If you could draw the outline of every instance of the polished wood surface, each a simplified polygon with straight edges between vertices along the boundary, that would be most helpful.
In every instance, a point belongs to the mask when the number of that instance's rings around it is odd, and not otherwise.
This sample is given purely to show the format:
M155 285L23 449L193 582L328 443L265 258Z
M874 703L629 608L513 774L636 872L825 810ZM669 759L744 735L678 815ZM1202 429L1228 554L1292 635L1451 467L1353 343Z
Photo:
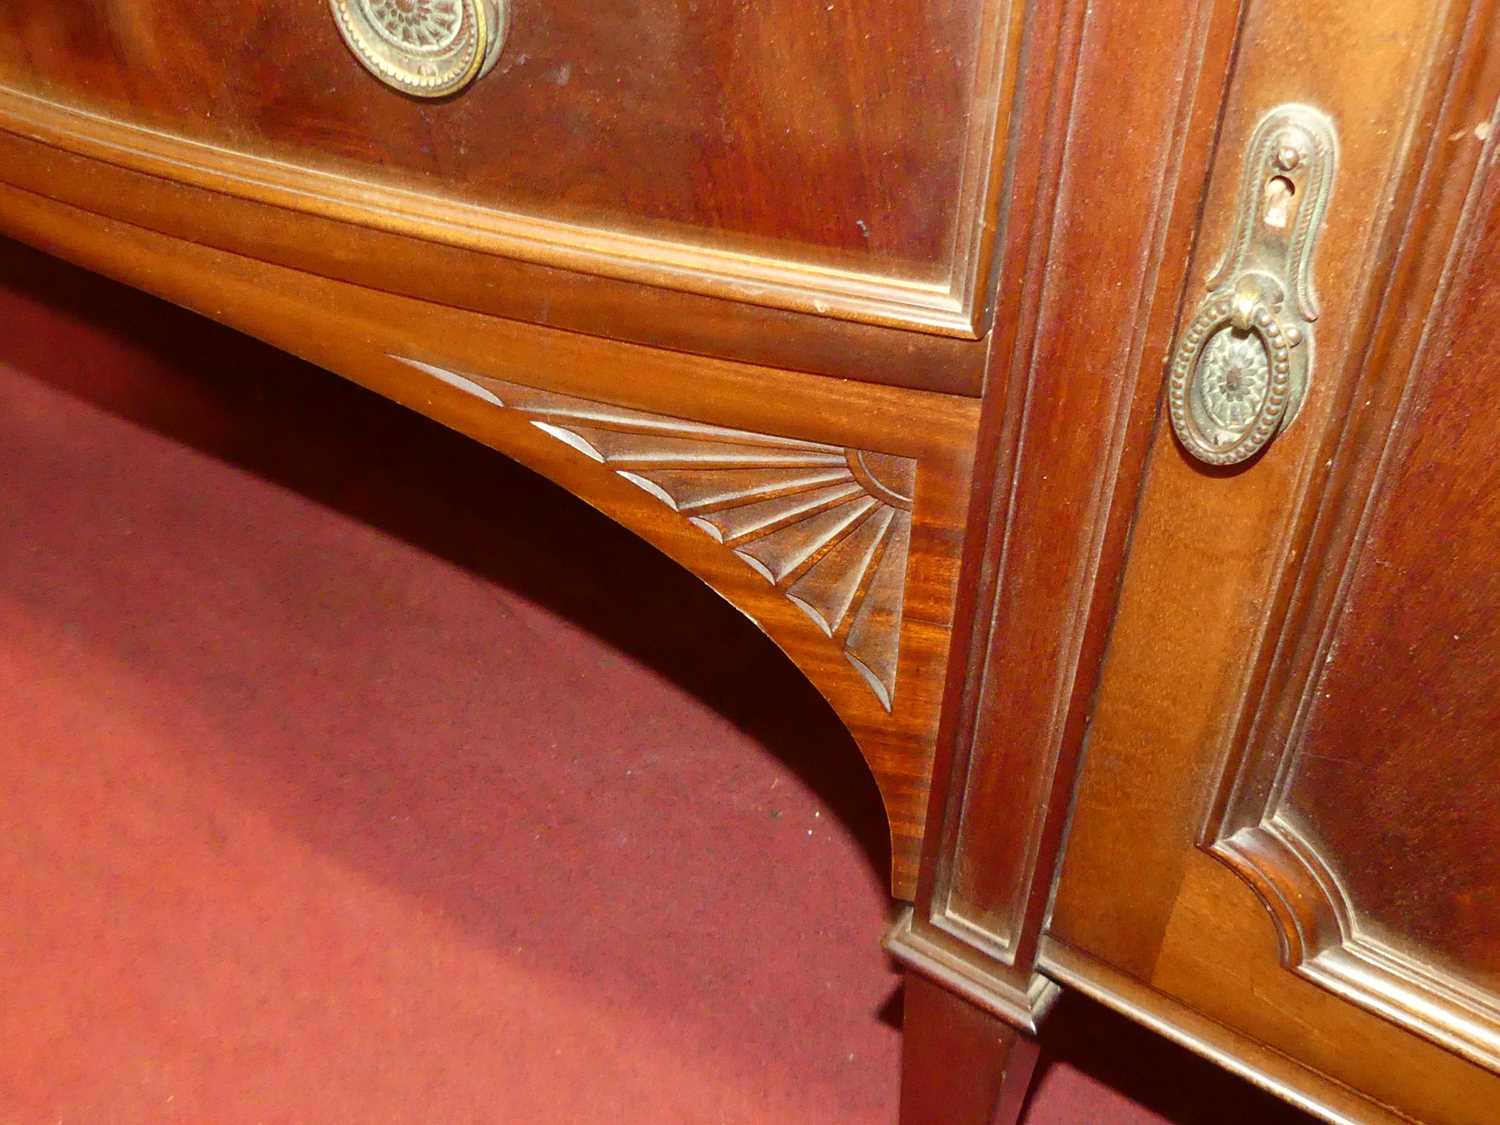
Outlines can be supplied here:
M342 284L198 247L0 186L0 228L49 251L197 310L355 380L495 447L546 475L652 542L743 610L782 647L832 703L865 754L886 803L893 839L893 890L903 898L912 894L946 666L977 407L972 401L712 361L537 329ZM812 603L742 556L743 537L717 535L665 500L640 459L608 461L580 426L661 434L663 427L686 433L690 465L754 474L764 469L767 448L831 447L837 456L816 449L810 467L850 476L845 449L913 461L916 473L904 582L872 603L899 613L887 699L872 687L871 672L850 659L849 636L860 614L852 608L834 636L805 607ZM879 564L861 571L856 596L867 595L881 572ZM822 559L846 541L834 537L807 560ZM795 509L766 526L785 529L801 514ZM882 478L902 484L891 468L881 467Z
M397 230L374 229L361 221L367 207L348 217L332 195L318 198L318 212L288 210L287 202L302 198L294 177L268 201L242 197L222 188L249 183L236 173L204 170L187 183L170 151L147 161L140 172L111 162L120 132L112 127L88 136L84 156L55 140L66 112L0 91L0 158L8 182L77 207L199 243L374 288L548 327L862 381L972 395L980 390L987 351L984 343L786 311L719 297L684 292L433 241L404 219L390 224Z
M1070 980L1118 974L1099 991L1187 1009L1284 1057L1267 1079L1329 1113L1356 1120L1491 1121L1500 1099L1493 1049L1496 801L1492 691L1500 660L1493 633L1496 540L1486 535L1500 431L1487 400L1484 317L1493 314L1494 116L1500 82L1492 6L1386 6L1337 23L1310 9L1267 5L1253 12L1242 35L1251 48L1315 40L1341 60L1339 68L1297 68L1296 86L1339 124L1340 166L1316 267L1323 305L1311 395L1301 417L1258 458L1237 469L1207 469L1160 432L1145 483L1042 964ZM1225 240L1240 146L1264 108L1291 91L1288 73L1247 48L1229 95L1195 274L1208 275ZM1329 1101L1325 1078L1365 1098Z
M1347 434L1337 455L1355 466L1323 510L1342 526L1326 542L1326 565L1306 580L1305 611L1289 620L1238 769L1226 775L1223 812L1209 825L1211 848L1261 892L1274 916L1288 966L1358 1004L1384 1013L1487 1067L1500 1067L1500 775L1496 767L1500 711L1500 566L1494 530L1500 510L1500 411L1493 390L1497 366L1489 336L1500 306L1500 266L1489 251L1500 231L1500 179L1490 167L1477 184L1433 318L1406 382L1366 399L1376 423Z
M494 73L460 95L435 102L405 97L368 76L346 49L325 4L270 0L224 6L95 2L61 6L27 0L0 11L0 86L69 108L75 120L51 138L128 129L120 155L167 143L182 175L192 165L235 161L239 178L261 188L295 165L303 194L337 198L367 225L386 226L402 211L438 210L423 233L433 241L475 244L504 255L571 264L693 290L972 337L980 334L996 208L993 153L1011 99L1019 41L1009 0L952 0L903 6L861 0L833 5L771 4L513 4L509 39Z
M1500 679L1495 523L1500 426L1487 331L1497 306L1499 38L1497 0L1356 4L950 0L918 5L518 5L499 68L451 100L424 104L387 91L346 54L321 4L263 0L224 9L22 2L0 13L0 231L192 308L345 375L525 462L653 543L750 616L826 696L866 756L892 823L894 893L909 902L887 944L910 973L906 1121L982 1120L1011 1092L1059 981L1091 993L1330 1120L1482 1122L1500 1105L1500 796L1493 767ZM1165 359L1202 300L1240 214L1246 145L1267 112L1297 102L1327 116L1337 134L1337 172L1312 267L1320 305L1308 398L1293 424L1243 466L1207 468L1178 443L1160 411Z
M984 1125L1017 1118L1039 1055L1035 1042L1001 1019L977 1009L918 972L908 972L903 990L903 1064L900 1118L902 1125L925 1125L940 1121L950 1125ZM974 1081L954 1082L955 1075L973 1076Z
M999 314L993 384L981 430L979 483L970 512L969 571L977 580L962 589L959 615L963 678L953 677L940 745L923 881L911 922L911 946L958 963L1026 1010L1032 1007L1036 951L1069 805L1071 771L1091 703L1158 394L1157 372L1141 362L1166 350L1202 195L1204 171L1234 42L1235 4L1156 5L1148 15L1123 8L1065 8L1059 34L1059 80L1074 90L1065 132L1075 141L1039 172L1047 183L1114 185L1114 195L1078 189L1054 205L1086 209L1092 221L1050 226L1048 204L1039 207L1027 240L1006 247L1029 282ZM1008 424L1001 389L1027 403L1022 427ZM1139 136L1163 137L1151 162L1130 159ZM1039 152L1062 126L1056 120L1031 122ZM1112 96L1122 71L1154 77L1132 86L1129 98Z
M495 72L463 95L437 106L405 97L368 78L339 39L326 3L280 0L211 4L99 0L60 4L9 2L0 14L0 82L165 132L313 166L326 166L509 209L590 225L702 237L742 251L781 253L929 278L939 278L953 250L968 116L976 82L982 19L1003 21L1003 6L973 0L896 5L865 0L828 5L784 3L686 5L670 0L639 3L513 4L510 35ZM919 112L927 127L907 127Z
M0 156L8 182L99 214L117 217L178 237L367 286L570 331L886 384L965 394L979 393L987 349L982 341L905 330L906 312L874 315L890 298L900 305L914 294L865 279L798 269L783 259L719 258L697 247L588 232L331 173L236 153L83 113L68 106L0 87ZM931 297L930 287L918 286L915 299ZM862 310L873 315L869 323L852 316Z

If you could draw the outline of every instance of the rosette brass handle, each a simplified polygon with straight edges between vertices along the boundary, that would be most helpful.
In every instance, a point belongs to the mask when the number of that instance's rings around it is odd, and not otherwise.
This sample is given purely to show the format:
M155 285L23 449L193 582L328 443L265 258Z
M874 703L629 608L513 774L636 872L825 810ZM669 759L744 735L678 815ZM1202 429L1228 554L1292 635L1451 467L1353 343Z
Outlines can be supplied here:
M348 47L367 70L391 87L416 97L437 98L459 93L486 73L498 59L507 28L510 0L328 0L338 29Z
M1234 239L1224 260L1206 286L1210 291L1180 337L1171 362L1168 391L1169 411L1177 438L1194 457L1213 465L1232 465L1254 456L1295 418L1305 398L1312 364L1312 324L1319 316L1309 267L1331 188L1336 156L1336 139L1328 118L1309 107L1287 104L1269 113L1256 129L1248 149Z

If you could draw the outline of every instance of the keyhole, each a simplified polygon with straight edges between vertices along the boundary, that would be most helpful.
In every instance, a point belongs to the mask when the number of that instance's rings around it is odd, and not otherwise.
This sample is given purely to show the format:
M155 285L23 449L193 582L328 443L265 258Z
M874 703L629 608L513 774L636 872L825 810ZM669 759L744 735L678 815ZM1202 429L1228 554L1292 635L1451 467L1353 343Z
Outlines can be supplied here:
M1289 178L1282 176L1273 176L1266 184L1264 191L1264 221L1269 227L1284 228L1288 225L1291 204L1296 192L1295 186Z

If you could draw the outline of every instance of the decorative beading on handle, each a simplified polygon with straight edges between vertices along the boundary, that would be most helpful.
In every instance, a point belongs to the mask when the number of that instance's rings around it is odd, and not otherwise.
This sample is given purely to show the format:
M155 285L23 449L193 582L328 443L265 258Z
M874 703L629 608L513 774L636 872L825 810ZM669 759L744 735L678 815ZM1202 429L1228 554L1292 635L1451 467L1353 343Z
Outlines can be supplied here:
M1258 126L1248 148L1237 224L1229 252L1207 285L1211 291L1182 333L1170 365L1167 407L1177 436L1191 455L1208 464L1232 465L1254 456L1295 418L1306 396L1312 353L1312 323L1319 316L1309 266L1332 185L1337 143L1330 121L1316 109L1288 104L1269 113Z
M437 98L458 93L489 71L498 58L504 42L509 11L508 0L328 0L340 33L354 55L371 73L391 87L416 97Z

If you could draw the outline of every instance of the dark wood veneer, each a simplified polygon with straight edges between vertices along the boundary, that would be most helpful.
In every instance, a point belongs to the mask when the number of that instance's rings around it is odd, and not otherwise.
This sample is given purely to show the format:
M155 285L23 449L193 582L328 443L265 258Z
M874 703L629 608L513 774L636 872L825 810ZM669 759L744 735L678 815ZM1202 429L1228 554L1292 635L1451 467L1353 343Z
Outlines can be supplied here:
M967 114L976 77L982 16L994 20L997 6L973 0L904 4L851 0L834 5L779 2L686 5L672 0L580 4L514 3L509 38L495 71L464 95L434 105L406 97L369 78L342 45L325 3L276 0L214 4L77 2L8 4L0 15L0 80L161 131L315 166L328 166L454 197L586 224L660 232L701 232L741 250L785 252L939 277L954 239ZM905 127L919 105L929 128Z
M995 161L1015 83L1021 6L1006 0L724 4L512 4L510 37L495 71L461 95L435 101L408 98L379 84L344 49L325 4L283 0L228 5L13 4L0 14L0 86L74 111L76 122L53 139L103 128L121 133L124 154L169 145L181 179L195 166L238 159L240 180L273 181L277 165L297 167L304 191L359 208L363 197L379 197L361 218L376 227L396 212L441 206L434 238L483 243L486 250L764 303L972 337L981 334L998 195Z
M1500 653L1493 634L1496 540L1485 537L1500 430L1487 400L1484 317L1500 282L1482 248L1493 238L1495 110L1500 84L1493 3L1383 7L1337 23L1306 9L1262 5L1246 21L1220 149L1231 153L1267 106L1288 94L1288 75L1264 60L1276 47L1317 42L1341 65L1294 71L1303 97L1330 114L1340 129L1341 165L1315 270L1323 296L1315 379L1305 412L1261 457L1235 470L1204 470L1166 433L1154 444L1049 928L1048 950L1075 975L1098 964L1284 1054L1410 1119L1482 1123L1500 1102L1494 1055L1494 845L1493 698ZM1215 166L1195 274L1207 275L1225 238L1236 173L1226 154ZM1304 1078L1284 1067L1280 1082L1306 1090ZM1350 1116L1378 1120L1373 1105Z
M1278 920L1286 963L1345 994L1385 1011L1490 1067L1500 1066L1500 806L1500 565L1495 528L1500 527L1500 463L1494 456L1500 409L1493 387L1500 370L1489 337L1500 311L1500 286L1483 251L1500 237L1500 177L1474 184L1466 228L1437 283L1435 323L1418 340L1409 379L1366 391L1368 416L1344 438L1342 486L1326 498L1326 561L1302 596L1319 609L1291 618L1282 643L1288 658L1270 673L1271 694L1261 706L1242 767L1226 777L1235 792L1207 838L1209 847L1254 882Z
M1036 1027L1063 982L1091 993L1333 1121L1489 1122L1500 1101L1500 424L1491 328L1499 315L1500 0L1307 3L1303 0L980 0L593 4L520 1L501 67L455 99L425 104L386 91L346 53L322 0L199 5L19 2L0 11L0 230L264 338L507 452L637 532L748 614L818 687L853 733L886 803L901 916L887 943L909 971L905 1123L975 1125L1019 1107ZM1255 458L1229 470L1199 463L1159 418L1165 359L1202 300L1241 208L1246 143L1269 112L1293 102L1316 109L1337 133L1338 168L1311 268L1321 306L1300 414Z
M972 400L755 368L537 329L359 288L181 242L0 185L0 229L63 257L194 309L352 379L491 445L536 469L648 539L742 609L782 647L831 701L865 754L886 802L893 839L892 890L903 898L913 893L952 618L976 406ZM910 552L901 598L899 679L889 709L846 655L842 638L828 636L805 612L726 546L642 487L533 423L547 419L518 401L505 405L499 380L586 400L602 415L615 406L682 421L911 458L917 465ZM493 394L495 402L455 385L456 375ZM412 360L452 373L446 380L412 365Z

